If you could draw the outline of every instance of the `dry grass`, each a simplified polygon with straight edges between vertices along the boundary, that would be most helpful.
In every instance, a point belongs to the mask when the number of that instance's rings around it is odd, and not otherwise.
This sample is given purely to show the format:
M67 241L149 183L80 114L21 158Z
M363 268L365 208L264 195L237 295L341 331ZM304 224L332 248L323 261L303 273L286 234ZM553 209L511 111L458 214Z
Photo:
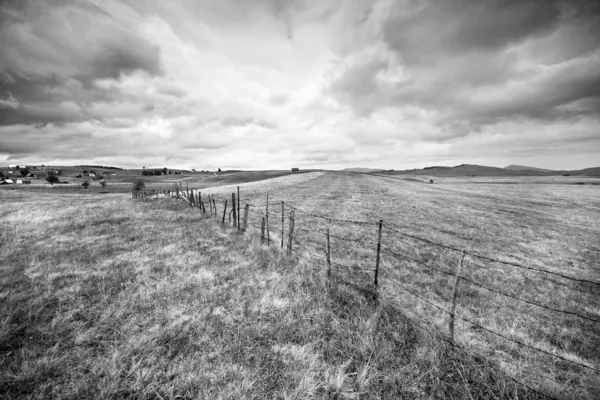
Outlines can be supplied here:
M432 185L400 179L336 173L324 175L316 179L271 193L270 221L276 237L281 230L281 208L279 201L284 200L306 211L335 218L376 222L381 219L405 232L476 253L561 273L582 279L600 281L597 265L600 260L600 187L531 182L526 179L520 184L472 184L465 180L439 185ZM463 281L459 287L458 314L511 338L592 367L600 368L600 324L540 308L490 292ZM562 398L600 398L600 379L595 372L510 342L481 330L465 322L457 321L457 342L497 362L506 373L555 397ZM600 287L467 257L463 276L516 297L551 307L574 312L600 320ZM381 290L408 315L447 333L448 316L412 296L384 277L390 277L437 305L449 311L454 279L384 250L382 254L382 271ZM324 256L324 235L302 229L324 231L328 225L332 235L367 242L359 244L332 238L332 260L347 267L333 266L364 288L371 284L373 273L359 269L374 269L377 227L331 222L296 212L296 238L314 253ZM407 255L454 274L461 254L404 237L384 228L382 244L395 252ZM254 203L265 203L262 197L254 199ZM255 225L260 216L253 213Z
M536 398L489 368L483 358L466 356L440 340L435 329L420 328L389 304L379 303L340 282L327 282L323 271L294 257L286 257L277 248L260 246L250 235L240 235L205 218L196 210L167 199L135 204L125 195L89 195L65 196L49 193L34 198L23 191L0 191L1 236L0 331L0 398L151 398L282 399L459 398Z

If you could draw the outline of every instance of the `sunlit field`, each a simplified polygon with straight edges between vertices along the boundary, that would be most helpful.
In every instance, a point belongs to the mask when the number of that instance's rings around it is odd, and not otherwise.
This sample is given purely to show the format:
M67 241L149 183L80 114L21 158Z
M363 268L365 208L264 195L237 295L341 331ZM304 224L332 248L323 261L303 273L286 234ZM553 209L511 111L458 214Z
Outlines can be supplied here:
M516 184L478 183L457 180L430 184L404 178L337 173L311 173L240 185L243 206L251 204L248 231L244 234L182 201L169 198L135 202L129 193L80 192L75 194L0 189L0 300L3 305L0 312L0 398L280 398L284 399L389 398L543 398L505 375L556 398L598 398L600 383L595 371L505 340L457 318L454 345L448 342L448 316L409 293L405 288L443 309L449 309L461 253L411 238L407 234L488 257L591 281L600 282L600 186L521 182ZM589 317L585 319L541 308L483 289L463 279L457 290L457 314L510 338L598 370L600 363L600 324L589 319L600 320L600 289L595 285L465 256L462 276L516 298ZM293 252L289 257L281 246L281 201L285 201L284 232L288 233L290 206L295 206ZM218 213L242 180L217 188L199 187L203 195L215 194ZM379 287L372 285L379 219L392 229L383 228ZM324 255L326 227L330 227L333 277L328 278ZM261 218L265 215L267 192L270 247L258 239ZM318 217L369 223L363 224L324 220Z

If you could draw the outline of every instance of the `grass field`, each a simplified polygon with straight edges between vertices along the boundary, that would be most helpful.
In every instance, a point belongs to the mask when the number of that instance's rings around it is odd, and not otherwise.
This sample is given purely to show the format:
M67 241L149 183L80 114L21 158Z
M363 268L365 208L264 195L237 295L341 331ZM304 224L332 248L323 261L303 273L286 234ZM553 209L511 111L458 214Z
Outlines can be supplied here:
M170 199L133 203L128 194L86 192L69 195L48 191L32 196L28 190L0 190L1 237L0 397L13 398L309 398L538 398L488 366L489 362L516 378L559 398L598 398L598 374L518 347L458 322L456 342L479 356L471 358L439 338L448 331L446 318L405 293L384 277L392 277L438 305L447 308L453 280L383 251L380 302L339 281L327 282L325 270L296 257L287 257L276 246L262 247L250 234L242 235L205 218L196 210ZM278 244L281 225L281 200L315 214L376 222L381 219L406 232L471 251L592 280L599 281L600 188L596 186L520 184L512 185L460 183L433 186L395 177L385 178L354 174L328 173L282 178L276 185L266 181L242 188L242 197L256 204L265 202L265 190L269 189L271 238ZM597 368L600 360L598 324L533 308L461 283L458 313L507 335ZM592 287L466 258L464 275L522 298L599 318L600 293ZM375 260L376 227L330 223L331 234L372 243L347 242L332 238L332 259L348 268L334 267L336 272L363 287L373 289L369 281ZM454 272L458 261L455 253L383 231L382 243L388 248ZM302 230L325 230L321 219L296 212L297 240L314 253L323 254L323 236ZM251 223L256 224L263 208L252 209ZM222 195L228 187L204 190Z
M191 189L202 189L221 186L243 184L293 175L297 176L315 172L315 170L304 170L293 174L290 170L242 171L229 171L219 172L216 177L213 172L185 172L181 174L146 176L142 175L142 170L123 170L107 171L103 176L106 183L104 187L99 183L98 179L85 176L77 178L82 172L82 168L66 167L59 167L65 173L59 177L61 182L69 182L51 185L43 179L26 178L32 182L27 185L11 185L4 188L11 190L26 190L35 193L49 191L58 194L80 194L86 191L100 192L104 194L111 193L129 193L134 183L140 180L144 182L148 191L161 191L171 189L175 183L179 183ZM91 184L86 190L81 184L86 181Z

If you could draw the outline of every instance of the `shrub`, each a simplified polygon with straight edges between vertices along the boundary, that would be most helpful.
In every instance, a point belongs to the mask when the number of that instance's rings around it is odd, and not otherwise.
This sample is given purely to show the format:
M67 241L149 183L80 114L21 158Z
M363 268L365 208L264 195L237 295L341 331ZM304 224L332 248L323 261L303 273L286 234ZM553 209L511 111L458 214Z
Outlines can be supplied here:
M103 179L99 181L98 180L99 184L103 187L101 188L106 188L107 184L107 181Z
M145 181L141 180L137 180L133 185L134 190L137 191L145 189Z
M21 169L20 168L20 172L23 177L27 176L29 173L30 172L29 169L25 168Z
M86 189L90 186L90 182L86 180L87 181L85 181L80 185L82 186Z
M45 179L52 185L59 182L59 178L56 176L52 174L49 174Z

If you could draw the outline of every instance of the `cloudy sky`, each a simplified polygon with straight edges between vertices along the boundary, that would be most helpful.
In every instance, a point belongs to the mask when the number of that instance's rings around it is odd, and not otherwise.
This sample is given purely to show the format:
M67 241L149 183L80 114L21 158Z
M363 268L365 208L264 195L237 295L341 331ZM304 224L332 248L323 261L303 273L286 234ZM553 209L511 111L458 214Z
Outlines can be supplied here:
M206 169L225 168L257 169L298 167L333 168L357 167L404 168L471 163L498 166L520 164L559 169L574 169L600 165L600 1L501 0L470 1L362 0L6 0L0 2L0 164L99 164L138 167L143 165Z

